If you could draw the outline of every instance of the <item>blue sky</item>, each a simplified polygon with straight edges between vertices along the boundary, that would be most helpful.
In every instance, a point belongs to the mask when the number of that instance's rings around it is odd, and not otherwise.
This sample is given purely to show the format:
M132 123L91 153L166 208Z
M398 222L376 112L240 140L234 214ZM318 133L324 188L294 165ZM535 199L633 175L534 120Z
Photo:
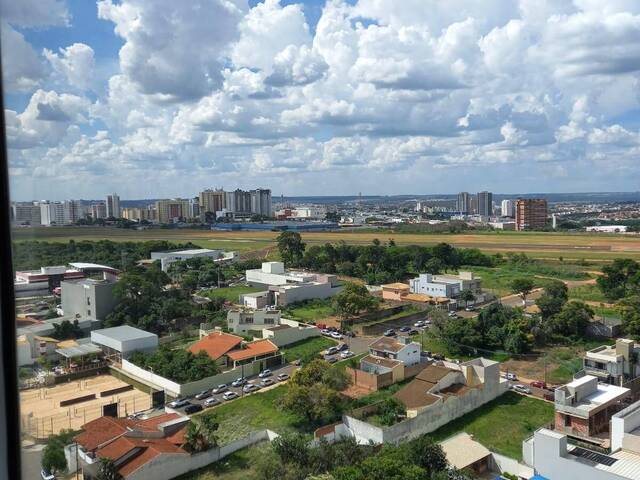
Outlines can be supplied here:
M512 2L497 0L361 0L259 1L81 0L0 0L8 134L13 199L97 198L115 189L124 198L192 196L204 187L269 187L284 195L444 193L487 189L513 193L638 190L640 141L640 3L629 0L520 0Z

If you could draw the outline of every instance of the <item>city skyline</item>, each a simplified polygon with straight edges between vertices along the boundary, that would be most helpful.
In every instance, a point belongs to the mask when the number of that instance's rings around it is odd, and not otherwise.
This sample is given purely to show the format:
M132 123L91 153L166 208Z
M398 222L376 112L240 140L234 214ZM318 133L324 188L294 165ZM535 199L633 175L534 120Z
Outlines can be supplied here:
M260 183L291 195L343 195L365 190L387 195L409 192L501 191L514 182L521 192L627 191L637 189L640 111L637 89L640 52L640 3L626 1L594 2L585 0L546 2L523 0L505 5L502 1L401 2L361 0L249 1L181 3L140 0L73 2L61 0L23 0L19 9L11 0L2 0L4 53L7 129L14 199L90 197L99 183L101 196L117 189L124 198L183 196L202 187L202 177L244 188ZM175 17L185 22L185 28L164 29Z

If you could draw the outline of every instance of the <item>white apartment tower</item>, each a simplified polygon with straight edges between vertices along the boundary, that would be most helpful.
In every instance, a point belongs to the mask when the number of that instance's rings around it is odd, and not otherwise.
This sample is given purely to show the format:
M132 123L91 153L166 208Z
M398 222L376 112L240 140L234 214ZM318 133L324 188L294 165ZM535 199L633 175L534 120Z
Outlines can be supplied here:
M111 217L116 218L120 218L121 213L120 206L120 201L119 197L116 193L110 194L112 195L107 195L106 202L106 214L107 218Z
M501 201L501 216L506 217L515 217L515 202L510 199L506 199Z

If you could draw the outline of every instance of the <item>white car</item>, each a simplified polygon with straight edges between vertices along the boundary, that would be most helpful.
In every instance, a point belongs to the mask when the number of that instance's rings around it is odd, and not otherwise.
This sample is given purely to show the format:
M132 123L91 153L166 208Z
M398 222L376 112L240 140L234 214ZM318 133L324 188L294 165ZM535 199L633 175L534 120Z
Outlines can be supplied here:
M220 404L220 401L214 397L210 397L203 403L204 407L211 407Z
M515 384L517 385L513 385L512 388L513 390L519 393L526 394L531 394L531 390L527 387L521 384Z
M186 399L179 398L169 403L169 407L174 408L180 408L188 404L190 402Z
M338 332L331 332L331 337L335 339L340 340L343 338L342 334L341 334Z
M246 378L242 377L239 378L232 382L232 387L240 387L246 384L247 382Z
M341 358L346 359L354 356L355 355L353 352L349 351L345 351L340 354Z
M331 331L327 329L322 329L321 332L322 335L327 336L331 336Z
M506 379L511 381L515 381L518 379L516 374L514 373L501 373L501 376Z
M41 469L41 478L44 480L55 480L55 475L52 474L43 469L42 471Z
M229 391L223 394L223 398L225 401L232 400L236 398L238 398L238 394L232 391Z
M414 327L423 327L425 324L426 323L422 320L420 320L414 323Z
M267 369L264 370L258 374L258 377L261 378L266 378L272 375L272 374L271 370Z

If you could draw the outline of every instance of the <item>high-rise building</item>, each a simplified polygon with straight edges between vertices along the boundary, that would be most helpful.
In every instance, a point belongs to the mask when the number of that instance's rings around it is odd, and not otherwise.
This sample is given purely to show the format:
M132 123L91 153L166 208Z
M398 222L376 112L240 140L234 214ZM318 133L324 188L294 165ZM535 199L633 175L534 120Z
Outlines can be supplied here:
M196 218L200 216L200 209L199 200L198 196L193 198L189 199L189 215L188 213L189 218Z
M493 203L492 192L484 191L477 194L477 213L482 216L486 216L488 217L493 215Z
M110 194L112 195L107 195L106 204L106 212L107 218L113 217L114 218L120 218L121 213L120 208L120 201L119 197L116 193Z
M189 218L189 200L183 199L173 199L169 200L160 200L156 202L157 219L159 223L173 223L180 220Z
M501 216L506 217L514 217L515 215L515 202L510 199L506 199L501 201Z
M257 215L261 215L267 217L272 217L272 208L271 189L257 189L251 191L251 213Z
M74 223L85 217L86 209L79 200L67 200L63 202L63 207L64 223Z
M457 211L464 214L472 213L471 204L471 195L467 192L460 192L457 197L456 208Z
M107 218L107 211L105 203L101 202L97 203L95 203L91 205L90 210L90 214L93 219L94 220Z
M240 189L236 189L235 191L231 192L226 192L226 209L230 212L236 214L251 213L252 209L252 196L250 191L244 191Z
M41 225L49 226L52 225L61 225L65 223L64 207L63 203L59 202L53 202L45 201L40 203L40 207Z
M15 202L11 204L12 221L18 224L41 225L41 210L38 202Z
M220 211L226 207L226 197L225 192L221 189L211 190L213 189L208 189L199 193L199 205L200 213L204 215L204 214L209 212L213 213Z
M534 230L543 228L546 226L547 218L547 201L543 199L518 199L516 203L516 230Z

